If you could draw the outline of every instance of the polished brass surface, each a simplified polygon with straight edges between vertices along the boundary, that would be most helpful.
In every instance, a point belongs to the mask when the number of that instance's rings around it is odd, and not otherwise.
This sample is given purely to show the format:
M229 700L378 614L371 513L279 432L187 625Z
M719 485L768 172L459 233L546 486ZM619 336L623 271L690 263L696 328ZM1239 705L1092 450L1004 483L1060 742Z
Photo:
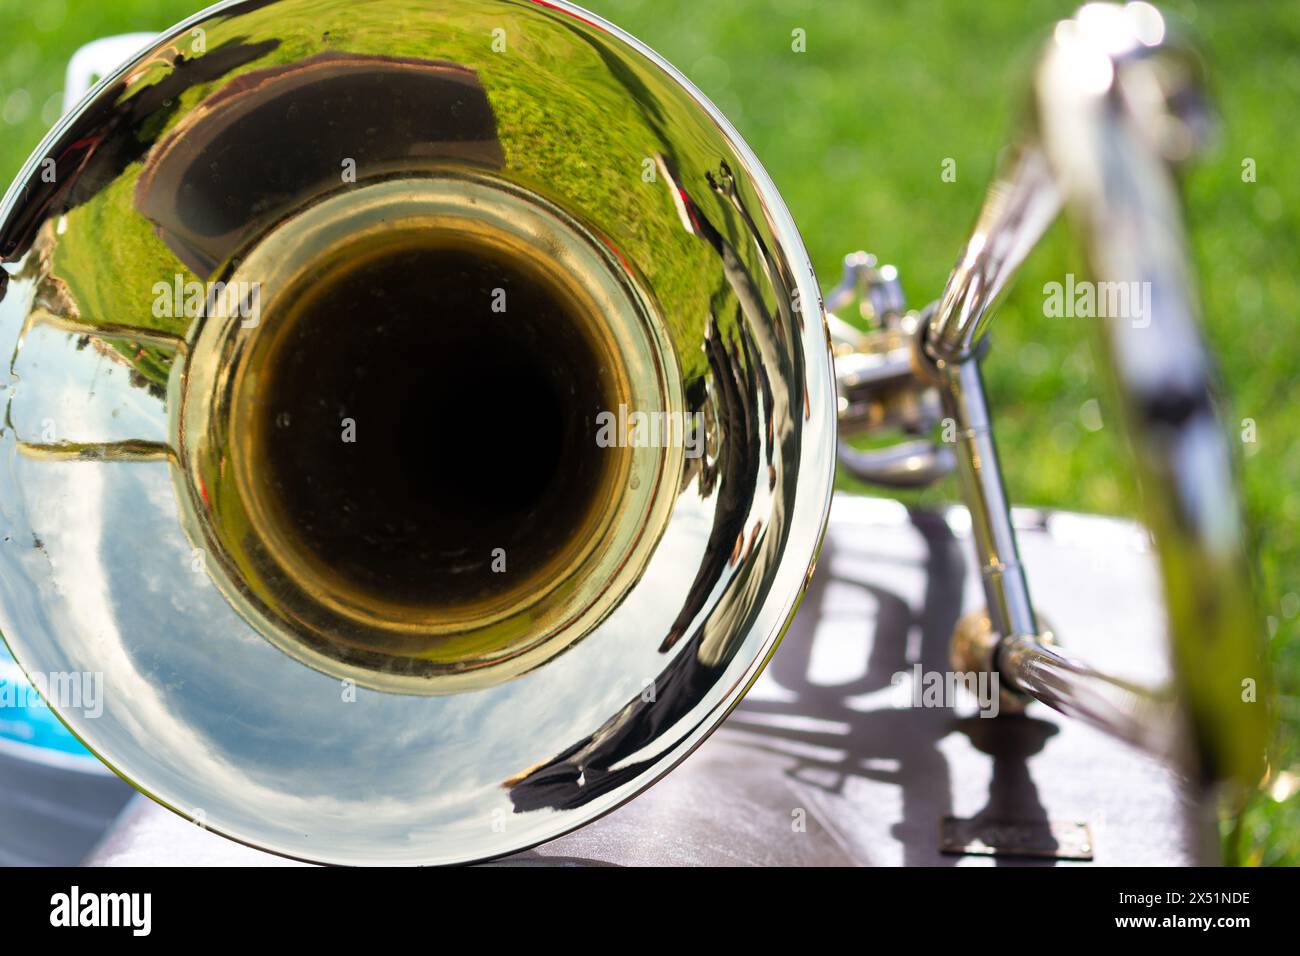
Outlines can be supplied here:
M325 200L278 226L239 262L228 289L261 288L259 321L251 323L233 306L197 329L178 400L174 443L182 452L186 525L196 545L210 552L210 572L228 598L268 639L305 662L368 686L412 693L446 693L498 682L537 666L600 623L639 577L664 528L672 492L665 477L682 469L683 448L599 447L598 416L620 406L685 413L676 360L648 298L615 257L539 198L464 172L433 177L389 179ZM527 396L526 429L511 428L521 420L520 396Z
M0 206L0 253L8 282L0 307L0 346L10 358L6 426L0 437L0 629L26 671L103 674L103 713L58 707L67 725L111 767L163 804L221 834L285 855L336 863L449 863L502 855L568 831L636 795L702 742L755 678L790 621L824 531L833 476L836 395L818 288L795 227L770 181L728 122L672 68L617 28L566 4L502 0L252 0L220 4L171 30L102 82L51 132ZM643 432L637 413L680 426Z

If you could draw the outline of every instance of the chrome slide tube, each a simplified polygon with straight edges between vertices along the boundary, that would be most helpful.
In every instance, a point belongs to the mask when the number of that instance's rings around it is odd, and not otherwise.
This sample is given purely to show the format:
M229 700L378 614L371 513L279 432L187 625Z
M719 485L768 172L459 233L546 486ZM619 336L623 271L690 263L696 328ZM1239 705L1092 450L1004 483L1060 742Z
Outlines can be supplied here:
M1024 139L996 181L926 333L924 345L960 437L959 472L985 577L991 626L1001 644L984 648L985 658L1015 690L1158 753L1182 756L1181 765L1201 778L1255 784L1262 769L1268 722L1261 688L1265 676L1233 481L1233 456L1216 407L1213 370L1199 335L1197 302L1185 247L1176 168L1193 153L1207 126L1198 61L1150 4L1089 4L1057 27L1034 76L1032 109ZM1015 544L976 362L996 298L1060 209L1066 212L1081 237L1093 283L1122 308L1106 316L1102 336L1125 415L1165 587L1176 684L1173 692L1141 688L1109 677L1041 642Z

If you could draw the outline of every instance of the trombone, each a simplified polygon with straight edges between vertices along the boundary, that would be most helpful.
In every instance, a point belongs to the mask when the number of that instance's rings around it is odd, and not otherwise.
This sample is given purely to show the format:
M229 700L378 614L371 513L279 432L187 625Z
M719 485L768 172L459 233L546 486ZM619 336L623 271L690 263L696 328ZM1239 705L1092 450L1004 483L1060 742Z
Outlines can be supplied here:
M561 835L632 799L702 743L755 680L793 617L826 528L836 465L882 487L919 487L955 471L970 515L988 608L961 620L952 642L953 669L996 676L1011 710L1035 699L1168 758L1203 785L1258 782L1266 746L1264 675L1226 439L1200 334L1175 180L1207 127L1199 60L1151 5L1089 4L1057 26L1035 67L1025 121L938 302L910 312L894 269L858 252L824 303L793 220L758 160L720 112L659 56L616 27L564 1L454 0L432 13L414 0L226 0L167 31L103 78L49 134L0 204L0 350L11 357L0 481L6 541L37 542L34 550L0 549L0 630L27 674L102 674L103 714L51 700L65 725L111 768L164 806L238 841L290 857L335 863L459 863L500 856ZM993 307L1042 233L1062 213L1074 223L1097 285L1139 289L1102 337L1128 422L1164 583L1177 686L1142 689L1078 661L1035 610L1017 548L981 373ZM694 445L632 434L597 444L597 425L646 415L700 424ZM862 451L847 436L901 426L911 439ZM82 350L88 342L121 373L100 378ZM872 326L864 333L842 317L855 308Z

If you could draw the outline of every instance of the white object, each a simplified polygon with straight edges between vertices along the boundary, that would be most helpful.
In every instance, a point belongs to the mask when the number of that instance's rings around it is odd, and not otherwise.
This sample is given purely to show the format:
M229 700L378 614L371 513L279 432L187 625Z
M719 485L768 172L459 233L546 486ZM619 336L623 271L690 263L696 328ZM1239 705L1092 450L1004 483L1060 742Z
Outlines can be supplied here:
M131 33L102 38L85 45L76 51L68 64L63 93L63 110L65 114L82 99L87 92L102 78L111 74L157 38L157 33Z

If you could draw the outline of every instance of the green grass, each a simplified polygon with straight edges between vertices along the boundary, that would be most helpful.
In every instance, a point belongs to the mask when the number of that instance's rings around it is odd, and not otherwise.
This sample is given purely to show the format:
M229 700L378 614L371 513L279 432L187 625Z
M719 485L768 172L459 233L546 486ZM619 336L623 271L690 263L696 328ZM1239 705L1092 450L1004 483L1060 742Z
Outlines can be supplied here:
M683 70L728 114L756 151L786 198L825 286L837 280L841 255L864 247L899 265L914 306L938 296L1012 123L1013 107L1037 39L1076 3L1028 0L1013 4L852 0L589 0L590 7L636 34ZM1276 768L1294 768L1300 756L1300 413L1300 269L1300 165L1294 146L1293 118L1300 114L1300 22L1293 0L1175 2L1168 5L1189 21L1210 61L1222 123L1217 143L1188 180L1189 210L1209 336L1221 364L1230 422L1253 419L1258 441L1243 445L1241 477L1280 699ZM1042 286L1082 266L1064 231L1057 227L1031 259L995 325L994 350L986 365L1010 491L1015 502L1130 515L1137 495L1102 380L1093 365L1088 321L1043 318ZM66 61L77 45L109 33L163 28L195 9L183 0L0 0L0 181L9 182L48 125ZM1245 862L1300 864L1300 797L1281 803L1261 794L1247 811L1234 838ZM947 157L957 162L956 182L941 181L941 165ZM791 51L791 30L806 31L807 52ZM1257 182L1241 181L1244 158L1256 161ZM1102 401L1102 428L1083 408L1094 399Z

